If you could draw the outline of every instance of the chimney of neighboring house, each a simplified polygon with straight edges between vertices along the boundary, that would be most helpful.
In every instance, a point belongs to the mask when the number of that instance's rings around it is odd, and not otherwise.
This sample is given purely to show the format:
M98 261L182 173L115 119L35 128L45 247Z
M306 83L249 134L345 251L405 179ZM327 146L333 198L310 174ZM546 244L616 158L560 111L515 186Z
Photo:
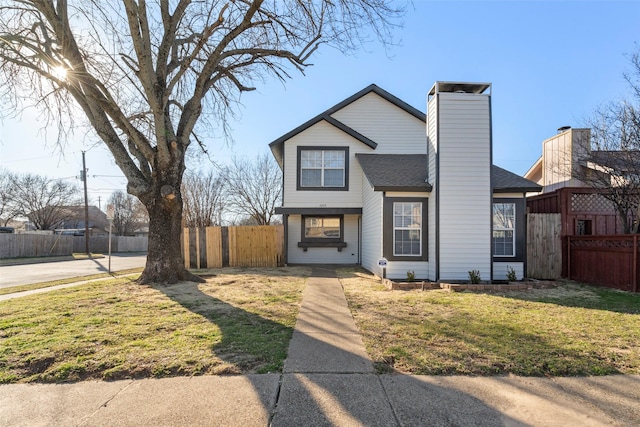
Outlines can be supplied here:
M431 280L468 280L468 271L479 270L482 280L490 280L492 275L491 241L492 225L492 199L491 176L492 153L491 106L491 83L436 82L428 94L427 131L429 162L429 182L433 184L433 190L429 199L428 221L429 233L429 265Z
M576 178L579 174L579 169L591 151L590 142L590 129L578 128L573 128L570 126L563 126L557 129L557 134L543 141L543 165L542 178L543 192L550 192L565 187L580 187L584 184Z

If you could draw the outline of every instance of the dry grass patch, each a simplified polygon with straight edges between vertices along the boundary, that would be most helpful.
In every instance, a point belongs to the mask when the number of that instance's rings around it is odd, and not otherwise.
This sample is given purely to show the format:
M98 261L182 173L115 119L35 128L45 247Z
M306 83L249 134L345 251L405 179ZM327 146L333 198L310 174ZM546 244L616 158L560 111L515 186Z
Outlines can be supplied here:
M69 278L23 285L11 286L13 287L0 288L0 295L3 295L44 288L60 285L85 281L127 275L131 275L136 273L140 273L144 270L141 266L140 268L135 268L122 270L109 273L102 273L85 276L80 276Z
M206 283L198 284L186 282L170 286L139 286L130 278L100 281L61 290L0 302L0 383L19 382L58 382L91 379L111 379L278 371L282 368L308 274L305 268L272 269L216 270Z
M443 290L423 291L387 291L374 276L362 271L345 269L338 271L354 317L363 335L366 347L380 371L394 370L416 374L445 374L490 375L511 373L521 375L600 375L617 373L640 374L640 295L583 285L567 283L552 289L537 289L525 292L479 293L464 292L452 293Z

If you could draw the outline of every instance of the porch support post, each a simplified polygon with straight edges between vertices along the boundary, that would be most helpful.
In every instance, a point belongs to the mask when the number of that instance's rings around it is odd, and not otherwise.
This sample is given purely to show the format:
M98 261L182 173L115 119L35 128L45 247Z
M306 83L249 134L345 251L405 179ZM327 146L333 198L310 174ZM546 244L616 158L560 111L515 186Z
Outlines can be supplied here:
M283 262L285 266L288 264L288 222L289 214L283 214L283 233L284 237L283 246Z

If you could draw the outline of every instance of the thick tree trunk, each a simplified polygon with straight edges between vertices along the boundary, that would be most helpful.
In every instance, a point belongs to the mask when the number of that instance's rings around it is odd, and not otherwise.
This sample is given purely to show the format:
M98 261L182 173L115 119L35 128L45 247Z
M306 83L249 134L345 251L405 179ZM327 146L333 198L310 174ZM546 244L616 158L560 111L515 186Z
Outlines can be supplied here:
M179 191L179 185L175 186L165 185L161 187L158 185L150 199L141 200L147 208L149 216L149 230L148 253L145 269L138 280L140 284L154 283L159 284L174 284L181 281L188 281L203 282L203 279L189 272L184 266L181 251L182 209L182 200Z

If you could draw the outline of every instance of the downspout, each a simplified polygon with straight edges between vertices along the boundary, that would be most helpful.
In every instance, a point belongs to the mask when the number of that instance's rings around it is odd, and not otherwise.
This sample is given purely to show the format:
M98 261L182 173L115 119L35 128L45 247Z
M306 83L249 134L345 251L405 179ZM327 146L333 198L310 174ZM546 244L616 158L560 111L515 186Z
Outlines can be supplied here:
M440 122L439 99L439 88L437 87L435 95L436 99L435 104L436 112L436 142L435 165L435 186L436 190L435 201L435 248L435 282L439 282L440 278L440 166L439 162L440 144Z
M362 264L362 252L361 254L362 248L362 215L358 215L358 251L357 264L360 265Z
M493 152L492 148L493 144L492 133L492 111L491 94L488 95L489 121L489 128L490 160L489 164L490 178L489 187L490 185L490 205L489 212L490 230L489 243L490 249L489 253L490 259L490 281L492 282L494 278L493 247L493 190L492 186L493 168L492 169L493 161Z

